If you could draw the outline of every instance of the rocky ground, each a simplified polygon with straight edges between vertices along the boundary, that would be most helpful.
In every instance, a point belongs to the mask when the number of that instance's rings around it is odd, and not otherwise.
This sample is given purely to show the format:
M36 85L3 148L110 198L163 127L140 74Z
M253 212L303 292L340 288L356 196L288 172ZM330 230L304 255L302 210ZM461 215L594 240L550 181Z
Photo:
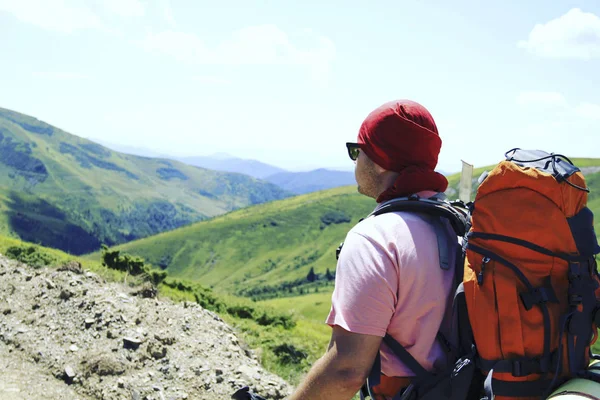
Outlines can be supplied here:
M49 399L133 399L138 400L213 399L230 399L233 392L247 384L254 392L268 399L283 399L293 389L282 379L265 371L260 365L255 355L218 316L194 303L176 304L167 299L158 298L151 286L136 287L106 282L95 274L83 270L77 262L58 268L35 269L0 255L0 399L28 400Z

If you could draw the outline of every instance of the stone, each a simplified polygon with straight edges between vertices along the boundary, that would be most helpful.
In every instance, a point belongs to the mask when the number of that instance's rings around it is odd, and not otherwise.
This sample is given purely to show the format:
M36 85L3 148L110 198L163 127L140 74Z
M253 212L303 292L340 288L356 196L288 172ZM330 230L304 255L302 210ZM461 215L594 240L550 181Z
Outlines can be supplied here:
M175 337L171 336L163 335L157 333L157 334L154 335L154 338L164 345L172 345L174 344L176 340Z
M83 269L80 263L76 261L70 261L65 264L57 269L57 271L67 271L72 272L78 274L83 274Z
M63 300L67 300L74 296L76 294L71 291L67 289L63 289L60 294L59 297L59 298Z
M163 345L157 342L150 342L147 349L148 353L155 359L161 359L165 357L167 353L167 348Z
M66 366L64 369L64 370L65 381L68 383L72 382L73 378L75 378L76 374L72 366Z
M123 339L124 347L130 349L137 349L142 344L141 340L135 337L124 337Z

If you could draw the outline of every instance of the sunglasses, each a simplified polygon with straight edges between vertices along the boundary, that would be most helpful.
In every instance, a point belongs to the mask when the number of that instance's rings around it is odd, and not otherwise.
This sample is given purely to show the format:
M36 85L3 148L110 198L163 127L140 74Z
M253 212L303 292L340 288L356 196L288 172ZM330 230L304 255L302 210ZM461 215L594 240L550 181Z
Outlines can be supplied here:
M360 151L360 147L358 143L346 142L346 146L348 151L348 154L351 160L356 161L358 157Z

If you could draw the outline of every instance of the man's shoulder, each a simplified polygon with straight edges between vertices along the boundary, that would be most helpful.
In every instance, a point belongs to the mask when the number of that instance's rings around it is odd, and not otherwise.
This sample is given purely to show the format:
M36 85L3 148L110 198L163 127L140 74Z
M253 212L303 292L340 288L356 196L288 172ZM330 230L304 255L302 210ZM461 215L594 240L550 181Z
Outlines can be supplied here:
M370 238L371 237L392 234L396 235L402 232L410 232L411 229L424 227L428 225L424 218L416 213L405 211L392 211L382 214L369 216L365 218L353 227L349 232Z

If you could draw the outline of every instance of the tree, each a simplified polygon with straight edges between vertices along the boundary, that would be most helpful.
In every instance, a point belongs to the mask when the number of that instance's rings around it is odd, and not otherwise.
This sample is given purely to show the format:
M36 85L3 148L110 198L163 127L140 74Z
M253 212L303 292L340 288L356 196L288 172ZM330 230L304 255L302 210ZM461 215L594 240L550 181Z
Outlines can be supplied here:
M314 267L311 267L311 268L307 276L307 280L310 282L314 282L317 278L317 277L314 271Z
M335 277L330 271L328 267L326 270L325 276L328 281L331 281L335 279Z

